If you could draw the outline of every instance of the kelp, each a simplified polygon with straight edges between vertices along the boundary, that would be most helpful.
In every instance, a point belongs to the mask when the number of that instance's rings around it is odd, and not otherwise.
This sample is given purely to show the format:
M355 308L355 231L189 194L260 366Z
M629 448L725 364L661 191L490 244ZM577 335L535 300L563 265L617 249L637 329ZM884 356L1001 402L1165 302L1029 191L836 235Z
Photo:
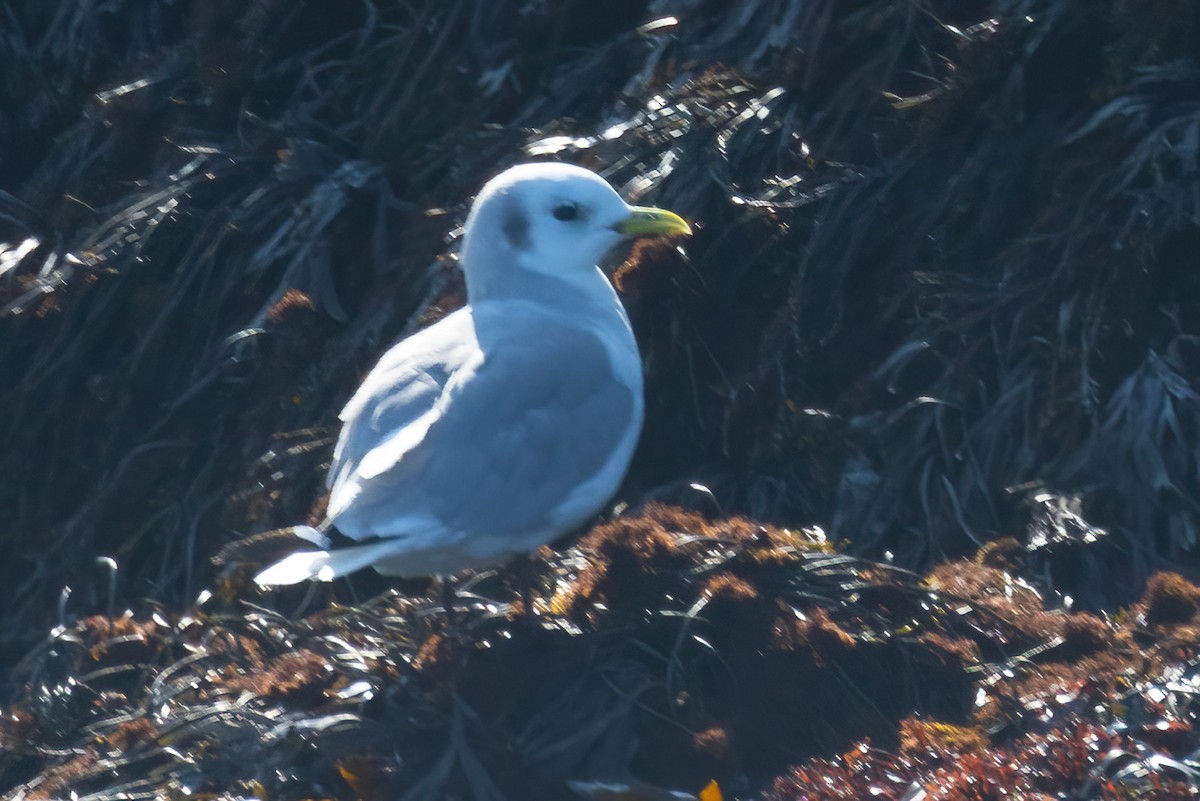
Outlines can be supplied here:
M924 2L807 0L584 2L113 3L8 3L0 20L0 472L0 543L0 661L13 665L8 743L24 743L0 769L29 793L144 794L202 789L238 795L562 793L565 779L625 770L657 786L697 790L716 777L727 795L774 785L778 797L807 797L839 774L898 776L886 793L953 797L967 750L999 793L1021 762L1057 780L1023 792L1191 793L1191 617L1198 501L1196 346L1200 15L1179 0ZM511 593L490 576L458 637L440 636L437 606L419 584L395 595L375 576L300 596L261 598L245 583L254 566L209 562L229 542L321 516L321 484L341 405L386 344L463 302L453 251L470 194L503 166L529 158L562 158L600 170L628 196L682 212L697 230L683 250L644 242L615 266L647 362L647 427L619 503L667 502L723 520L744 514L774 534L821 526L834 547L714 574L710 545L691 551L620 516L539 561L544 604L534 623L509 621ZM526 729L479 701L542 652L557 677L583 665L592 683L515 701ZM984 690L1018 681L1030 663L1068 688L1006 698L969 713L979 665L992 665ZM936 668L946 690L894 684L905 652ZM906 569L961 597L972 635ZM1046 655L1096 672L1127 671L1095 693ZM1110 618L1162 567L1182 575L1154 580L1141 611ZM1136 703L1167 716L1134 718L1113 694L1153 685ZM644 625L663 640L657 656L619 642ZM691 678L682 713L660 691L682 670ZM1023 733L1046 708L1071 722ZM675 627L697 603L705 635ZM476 646L506 642L489 673ZM755 691L741 697L719 682L724 669ZM841 582L803 587L818 563ZM941 755L901 758L905 737ZM1072 754L1062 765L1038 761L1061 746ZM643 547L613 546L612 525ZM786 607L805 622L774 630ZM520 784L535 752L545 770ZM1117 630L1121 655L1100 659ZM679 631L691 662L676 666Z
M391 590L364 602L332 603L290 592L251 600L237 570L183 613L162 608L89 617L57 629L16 668L21 689L0 720L0 773L10 798L215 796L273 798L573 798L617 786L647 799L717 783L726 794L765 790L771 798L1001 798L1015 792L1092 793L1097 797L1185 798L1200 792L1196 729L1199 589L1177 574L1157 573L1142 600L1114 618L1046 609L1038 591L1015 575L980 563L949 562L925 577L837 552L819 530L790 530L652 504L602 525L560 553L544 548L532 559L533 586L517 586L505 572L482 573L460 584L450 612L437 592Z

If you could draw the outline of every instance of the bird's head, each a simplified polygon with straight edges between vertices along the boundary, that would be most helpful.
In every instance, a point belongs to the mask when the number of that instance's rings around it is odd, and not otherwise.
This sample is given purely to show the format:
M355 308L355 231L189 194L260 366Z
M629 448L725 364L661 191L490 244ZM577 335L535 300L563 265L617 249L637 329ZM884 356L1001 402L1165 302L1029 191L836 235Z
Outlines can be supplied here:
M477 196L467 219L462 254L470 294L505 280L513 269L524 269L570 281L589 280L604 255L623 238L645 235L688 235L691 231L687 223L675 213L655 208L629 206L603 178L584 168L560 163L534 163L514 166L490 181Z

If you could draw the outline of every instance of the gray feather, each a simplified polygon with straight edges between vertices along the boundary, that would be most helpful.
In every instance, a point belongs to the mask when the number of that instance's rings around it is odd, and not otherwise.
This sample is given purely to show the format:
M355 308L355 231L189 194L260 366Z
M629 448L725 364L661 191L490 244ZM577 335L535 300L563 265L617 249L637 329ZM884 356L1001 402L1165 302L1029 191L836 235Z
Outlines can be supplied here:
M490 349L494 355L459 388L451 380L444 389L454 397L415 445L401 453L395 464L360 487L353 503L335 522L339 529L353 537L405 535L393 526L397 516L418 514L437 521L446 532L483 532L500 538L545 525L548 516L577 486L599 472L640 412L640 387L630 388L614 375L608 353L599 338L585 330L565 325L547 329L545 320L535 321L537 337L524 337L529 320L513 320L502 347ZM388 434L392 417L382 414L354 420L336 471L349 482L367 454ZM439 538L439 547L447 546L444 535Z

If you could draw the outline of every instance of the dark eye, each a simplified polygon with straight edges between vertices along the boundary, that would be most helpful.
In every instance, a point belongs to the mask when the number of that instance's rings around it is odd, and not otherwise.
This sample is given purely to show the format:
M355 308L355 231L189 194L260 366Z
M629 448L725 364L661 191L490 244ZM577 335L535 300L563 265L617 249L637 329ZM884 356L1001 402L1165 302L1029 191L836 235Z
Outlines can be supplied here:
M578 205L571 203L556 206L553 211L553 215L557 220L564 221L572 221L577 219L580 215L580 210Z

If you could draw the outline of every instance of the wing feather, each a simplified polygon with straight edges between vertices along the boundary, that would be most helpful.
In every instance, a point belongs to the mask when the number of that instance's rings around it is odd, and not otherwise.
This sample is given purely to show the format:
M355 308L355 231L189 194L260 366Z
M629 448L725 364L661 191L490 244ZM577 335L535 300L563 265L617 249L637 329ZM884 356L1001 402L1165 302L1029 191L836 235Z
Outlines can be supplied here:
M505 541L545 530L556 508L610 463L616 450L627 450L609 482L590 490L596 497L582 500L590 515L610 496L625 469L642 415L640 372L619 375L603 340L589 329L563 324L548 328L545 320L512 320L485 351L459 351L435 400L424 394L419 415L363 415L382 406L383 398L367 399L348 420L331 503L331 516L340 531L354 538L402 537L414 553L440 547L503 550ZM378 382L375 391L388 391L387 382ZM388 428L393 419L403 421L399 428Z
M329 517L335 517L357 493L356 482L386 469L387 453L394 452L397 459L423 437L430 415L457 367L478 352L470 309L463 309L396 344L384 354L343 409L340 416L344 423L327 477L327 485L331 490ZM364 461L376 448L381 451L364 465ZM365 466L367 475L358 472Z

